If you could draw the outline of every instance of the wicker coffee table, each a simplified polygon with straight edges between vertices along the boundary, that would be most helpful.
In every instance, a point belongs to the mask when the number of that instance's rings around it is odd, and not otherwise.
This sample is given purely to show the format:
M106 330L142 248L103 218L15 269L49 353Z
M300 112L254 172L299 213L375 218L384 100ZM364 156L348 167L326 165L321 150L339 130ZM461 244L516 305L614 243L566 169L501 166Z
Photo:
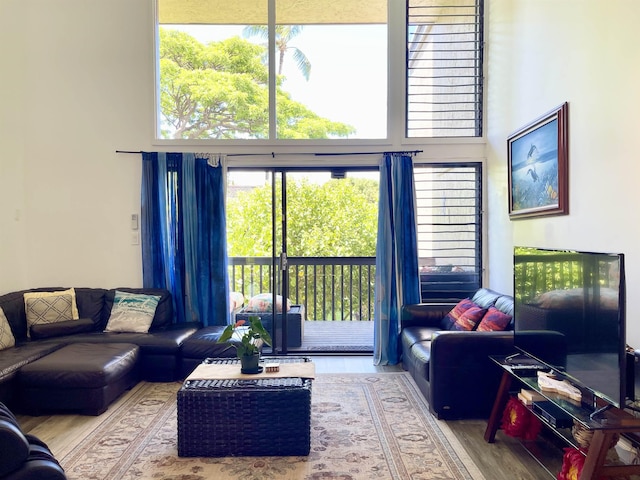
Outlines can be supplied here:
M273 378L262 375L246 375L239 379L187 379L177 394L178 455L182 457L257 456L297 456L308 455L310 450L311 379L295 377ZM269 362L287 363L312 362L308 357L268 357L263 360ZM231 358L208 358L203 364L218 365L237 364L239 369L239 360Z

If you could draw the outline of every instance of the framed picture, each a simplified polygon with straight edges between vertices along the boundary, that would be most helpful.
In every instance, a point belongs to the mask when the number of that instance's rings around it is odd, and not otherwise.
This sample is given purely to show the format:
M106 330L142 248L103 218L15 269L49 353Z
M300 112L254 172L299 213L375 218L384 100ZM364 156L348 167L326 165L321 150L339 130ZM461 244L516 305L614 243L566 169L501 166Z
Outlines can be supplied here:
M526 218L539 216L568 214L568 103L565 103L547 113L510 135L507 140L508 148L508 168L509 214L511 219Z

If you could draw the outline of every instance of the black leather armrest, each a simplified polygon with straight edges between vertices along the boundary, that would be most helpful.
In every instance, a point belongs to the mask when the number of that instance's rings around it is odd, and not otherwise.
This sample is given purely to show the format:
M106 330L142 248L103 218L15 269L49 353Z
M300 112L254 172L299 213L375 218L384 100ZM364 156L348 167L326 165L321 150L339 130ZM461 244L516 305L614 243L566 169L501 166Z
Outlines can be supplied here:
M502 373L501 369L489 359L489 355L508 355L514 353L513 331L478 332L474 331L441 331L433 333L430 353L429 375L432 407L434 411L446 417L447 410L455 411L461 416L487 418L493 404Z
M0 456L0 477L3 477L11 472L16 470L27 460L29 453L29 443L17 424L14 423L10 418L0 417L0 452L3 452Z
M401 327L404 328L415 326L440 327L442 318L455 307L456 303L421 303L419 304L413 304L403 305L401 311Z

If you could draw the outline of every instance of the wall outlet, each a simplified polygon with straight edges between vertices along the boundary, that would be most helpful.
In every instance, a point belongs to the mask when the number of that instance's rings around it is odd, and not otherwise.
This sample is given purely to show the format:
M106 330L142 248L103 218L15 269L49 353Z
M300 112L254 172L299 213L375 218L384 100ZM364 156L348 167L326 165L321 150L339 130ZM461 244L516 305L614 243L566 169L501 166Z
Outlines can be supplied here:
M131 245L139 245L140 241L139 233L137 231L131 233Z

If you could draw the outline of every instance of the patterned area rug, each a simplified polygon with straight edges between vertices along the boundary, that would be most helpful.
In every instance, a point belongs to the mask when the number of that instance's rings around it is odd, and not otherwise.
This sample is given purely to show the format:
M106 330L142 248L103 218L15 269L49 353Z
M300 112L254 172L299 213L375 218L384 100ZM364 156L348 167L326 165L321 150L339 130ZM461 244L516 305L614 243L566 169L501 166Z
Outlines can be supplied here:
M70 479L105 479L194 480L218 479L267 480L317 480L426 479L485 480L445 423L438 421L428 411L425 401L406 372L368 374L320 374L313 383L312 402L311 451L308 457L258 457L182 458L177 456L176 394L180 383L140 383L120 401L103 414L104 420L60 460Z

